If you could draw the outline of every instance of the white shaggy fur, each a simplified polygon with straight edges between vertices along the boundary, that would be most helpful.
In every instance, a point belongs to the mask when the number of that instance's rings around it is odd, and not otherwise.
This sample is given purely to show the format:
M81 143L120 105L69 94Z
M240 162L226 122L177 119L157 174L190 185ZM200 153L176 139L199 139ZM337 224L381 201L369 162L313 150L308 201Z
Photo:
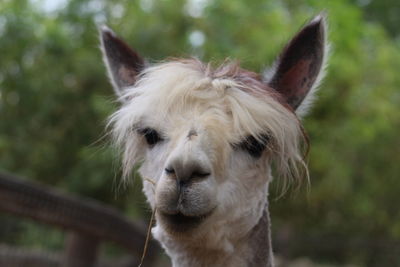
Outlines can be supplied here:
M325 23L323 17L317 17L297 36L283 58L279 74L274 67L268 77L264 75L264 82L258 74L241 69L236 62L227 62L216 69L197 60L172 60L141 69L141 64L132 64L123 57L124 53L131 59L143 61L108 29L103 30L102 43L105 62L122 107L110 117L109 125L116 145L121 149L124 179L128 178L136 165L140 165L139 172L143 179L143 190L156 216L156 225L152 230L153 237L159 241L171 258L174 267L231 266L273 266L272 250L270 240L268 204L268 187L272 178L270 166L274 166L282 181L297 180L304 175L309 178L303 150L308 148L308 141L298 117L304 114L312 99L316 88L323 76L327 50L324 32ZM260 153L253 153L248 148L249 140L262 142L267 141ZM273 75L282 87L282 91L271 88L268 82ZM157 134L156 142L149 142L147 133L148 129ZM302 51L300 55L293 56L298 50ZM117 87L122 84L124 88Z
M268 133L274 141L274 146L269 147L279 168L279 172L283 177L296 178L299 174L296 168L299 163L304 166L299 142L303 138L301 126L296 116L260 88L250 88L259 93L256 97L242 90L248 86L228 78L211 78L194 64L186 62L173 61L156 65L145 70L135 87L127 89L122 97L124 99L130 99L124 106L111 116L110 122L113 126L114 139L119 147L123 148L124 177L128 176L135 164L144 160L143 142L134 129L138 127L150 126L167 132L167 125L178 124L182 127L189 128L195 124L195 118L207 120L210 125L210 130L214 131L218 143L214 145L231 151L229 144L239 143L247 134L260 138L261 134ZM213 155L222 161L214 162L220 164L224 162L224 151L219 151L221 155ZM179 135L179 131L173 127L170 131L178 131L170 135ZM223 163L217 170L224 167Z
M142 163L139 170L142 177L152 179L156 184L156 188L144 179L144 191L152 208L156 207L155 193L166 178L163 173L166 163L175 149L185 142L186 133L194 127L202 140L199 152L205 154L215 174L211 186L214 191L216 210L205 225L193 236L170 236L158 223L153 230L153 236L161 242L172 259L174 266L243 266L243 260L233 255L241 255L238 251L248 249L240 246L240 241L259 220L266 206L269 182L271 179L270 164L273 160L283 177L295 178L299 176L298 166L305 167L300 147L303 136L301 127L297 116L260 88L247 88L247 85L229 78L212 78L195 63L174 61L156 65L145 70L135 86L126 90L123 98L128 99L120 110L113 114L110 121L113 127L113 134L116 142L123 151L124 176L128 177L136 163ZM260 159L255 160L244 151L235 150L232 145L239 143L248 135L259 136L267 132L272 140ZM135 129L149 127L159 130L165 140L154 148L148 149L143 138ZM196 253L199 242L205 247L208 254L212 251L218 251L218 258ZM210 260L209 264L198 265L199 258ZM256 95L248 94L245 89L251 89ZM176 242L177 237L181 242Z

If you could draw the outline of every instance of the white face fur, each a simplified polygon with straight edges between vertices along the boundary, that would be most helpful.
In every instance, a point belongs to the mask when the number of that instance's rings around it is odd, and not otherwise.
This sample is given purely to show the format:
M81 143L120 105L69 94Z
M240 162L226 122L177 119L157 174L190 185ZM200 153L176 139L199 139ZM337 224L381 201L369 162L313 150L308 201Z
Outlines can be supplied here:
M300 147L305 136L295 110L300 111L307 105L317 84L320 80L326 53L324 32L325 28L323 17L318 17L303 28L287 46L265 82L253 73L241 69L233 62L215 69L196 60L177 60L146 67L143 60L121 40L105 27L102 31L102 48L110 77L122 104L121 108L111 116L110 122L115 142L122 149L124 176L129 176L135 165L140 164L139 171L143 180L144 192L153 210L156 210L157 227L153 233L157 235L165 234L183 239L195 239L207 232L216 235L240 235L240 231L247 232L258 221L267 202L268 185L271 179L270 168L273 161L281 176L298 176L298 167L305 167ZM234 233L225 225L233 225Z
M282 105L267 92L263 92L261 88L246 88L246 84L229 77L211 78L201 68L201 64L195 61L175 62L158 64L144 71L135 86L127 89L122 97L127 99L121 109L114 114L111 120L114 126L115 138L123 143L125 170L131 170L135 163L142 163L139 171L143 179L144 191L152 208L157 210L157 221L164 230L172 234L186 232L201 232L202 227L209 229L207 223L232 223L247 213L260 216L266 200L268 183L270 179L270 161L274 159L286 162L302 160L297 148L301 137L300 124L295 114Z

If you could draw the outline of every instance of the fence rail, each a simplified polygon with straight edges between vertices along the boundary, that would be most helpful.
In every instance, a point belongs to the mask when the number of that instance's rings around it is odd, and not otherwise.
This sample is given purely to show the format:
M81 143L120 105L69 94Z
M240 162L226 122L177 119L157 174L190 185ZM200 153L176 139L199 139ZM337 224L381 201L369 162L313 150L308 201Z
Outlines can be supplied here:
M146 231L122 215L119 211L114 208L91 199L73 196L68 195L53 188L21 179L13 175L0 173L0 211L6 212L26 218L30 218L39 222L53 225L69 231L66 241L66 245L64 253L64 259L61 266L65 267L94 266L97 258L98 248L99 243L103 240L112 241L118 245L125 248L135 257L140 258L146 237L145 235ZM145 266L151 266L157 254L160 250L158 246L154 241L150 241L145 262Z

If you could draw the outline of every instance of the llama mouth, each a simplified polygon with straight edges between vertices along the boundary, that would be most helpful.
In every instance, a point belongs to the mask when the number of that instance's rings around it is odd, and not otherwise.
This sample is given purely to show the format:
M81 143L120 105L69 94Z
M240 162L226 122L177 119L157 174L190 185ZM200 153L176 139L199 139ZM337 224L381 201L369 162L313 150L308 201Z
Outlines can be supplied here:
M197 216L189 216L182 214L184 213L179 212L175 214L169 214L161 212L159 213L161 218L160 219L165 222L168 229L173 231L174 232L184 232L192 229L196 227L201 224L204 220L210 216L213 211L212 209L211 211L205 214Z

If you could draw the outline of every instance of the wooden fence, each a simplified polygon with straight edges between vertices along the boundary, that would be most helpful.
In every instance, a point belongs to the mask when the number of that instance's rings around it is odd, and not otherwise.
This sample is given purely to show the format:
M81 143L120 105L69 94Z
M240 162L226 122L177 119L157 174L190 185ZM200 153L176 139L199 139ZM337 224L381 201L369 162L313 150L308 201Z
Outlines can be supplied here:
M66 238L64 251L58 255L49 255L28 251L24 253L4 246L0 246L0 266L35 266L48 267L52 266L71 267L110 266L119 267L137 266L142 253L146 237L146 230L131 221L114 208L95 200L68 195L53 188L24 180L12 175L0 173L0 212L5 212L26 218L32 219L38 222L53 225L68 233ZM131 256L113 263L101 262L99 258L99 246L102 241L111 241L127 250ZM143 266L153 266L161 250L156 243L151 240L148 247L147 254Z

